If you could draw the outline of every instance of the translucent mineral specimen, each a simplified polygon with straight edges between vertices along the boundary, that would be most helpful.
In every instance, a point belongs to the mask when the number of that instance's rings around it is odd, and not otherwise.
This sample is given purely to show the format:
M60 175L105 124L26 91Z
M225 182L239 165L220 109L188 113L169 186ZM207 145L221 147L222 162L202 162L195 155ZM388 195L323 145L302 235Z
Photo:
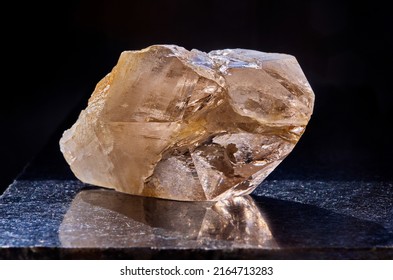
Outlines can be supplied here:
M75 175L85 183L111 188L124 193L178 200L218 200L251 193L290 152L303 133L312 113L314 101L314 94L294 56L240 49L217 50L207 53L196 50L188 51L184 48L172 45L155 45L139 51L127 51L122 53L117 64L110 73L99 82L89 101L88 107L82 111L76 123L64 133L60 143L61 150Z

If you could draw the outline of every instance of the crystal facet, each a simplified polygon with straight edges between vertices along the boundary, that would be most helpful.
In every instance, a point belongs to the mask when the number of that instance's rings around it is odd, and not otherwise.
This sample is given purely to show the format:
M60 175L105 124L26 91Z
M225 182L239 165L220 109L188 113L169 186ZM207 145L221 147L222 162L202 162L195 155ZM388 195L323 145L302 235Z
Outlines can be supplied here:
M89 101L88 107L82 111L76 123L64 133L60 143L61 150L75 175L84 182L132 194L179 200L216 200L251 193L290 152L303 133L312 113L315 95L294 56L240 49L217 50L207 53L196 50L188 51L184 48L172 45L155 45L140 51L127 51L122 53L117 64L110 73L99 82Z

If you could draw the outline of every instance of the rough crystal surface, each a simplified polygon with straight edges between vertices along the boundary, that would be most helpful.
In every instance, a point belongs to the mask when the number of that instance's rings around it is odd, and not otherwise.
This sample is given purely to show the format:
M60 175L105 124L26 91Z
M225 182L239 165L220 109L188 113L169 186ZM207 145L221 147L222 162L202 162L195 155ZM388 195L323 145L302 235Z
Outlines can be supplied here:
M217 50L207 53L196 50L189 50L173 45L155 45L139 51L126 51L122 53L117 64L110 73L99 82L89 101L88 107L82 111L77 121L70 129L65 131L60 141L61 150L75 175L84 182L132 194L178 200L218 200L251 193L290 152L303 133L312 113L315 95L294 56L240 49Z

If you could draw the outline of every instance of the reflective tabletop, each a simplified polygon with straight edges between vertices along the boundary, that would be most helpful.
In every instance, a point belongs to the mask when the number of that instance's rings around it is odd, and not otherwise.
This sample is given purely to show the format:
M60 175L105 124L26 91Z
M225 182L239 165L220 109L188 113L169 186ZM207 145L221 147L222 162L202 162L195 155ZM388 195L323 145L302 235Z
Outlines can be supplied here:
M106 189L86 185L76 180L22 180L14 182L0 199L0 257L7 258L205 258L391 258L393 249L392 188L391 183L325 182L266 181L250 196L236 197L229 200L214 202L184 202L133 196Z

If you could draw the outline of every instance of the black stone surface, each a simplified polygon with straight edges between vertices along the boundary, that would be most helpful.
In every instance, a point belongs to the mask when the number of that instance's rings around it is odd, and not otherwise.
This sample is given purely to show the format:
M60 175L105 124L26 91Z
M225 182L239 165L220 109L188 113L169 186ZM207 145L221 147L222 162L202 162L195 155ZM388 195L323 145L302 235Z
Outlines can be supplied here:
M225 204L180 202L132 196L84 184L75 179L61 155L57 144L58 134L41 154L14 182L0 198L0 259L178 259L182 258L197 259L253 259L257 258L270 259L393 259L393 181L386 177L380 179L369 176L359 177L328 176L323 173L307 175L307 171L297 175L296 168L290 168L292 163L283 167L289 171L281 179L277 179L282 169L271 176L249 197ZM308 170L302 164L298 170Z

